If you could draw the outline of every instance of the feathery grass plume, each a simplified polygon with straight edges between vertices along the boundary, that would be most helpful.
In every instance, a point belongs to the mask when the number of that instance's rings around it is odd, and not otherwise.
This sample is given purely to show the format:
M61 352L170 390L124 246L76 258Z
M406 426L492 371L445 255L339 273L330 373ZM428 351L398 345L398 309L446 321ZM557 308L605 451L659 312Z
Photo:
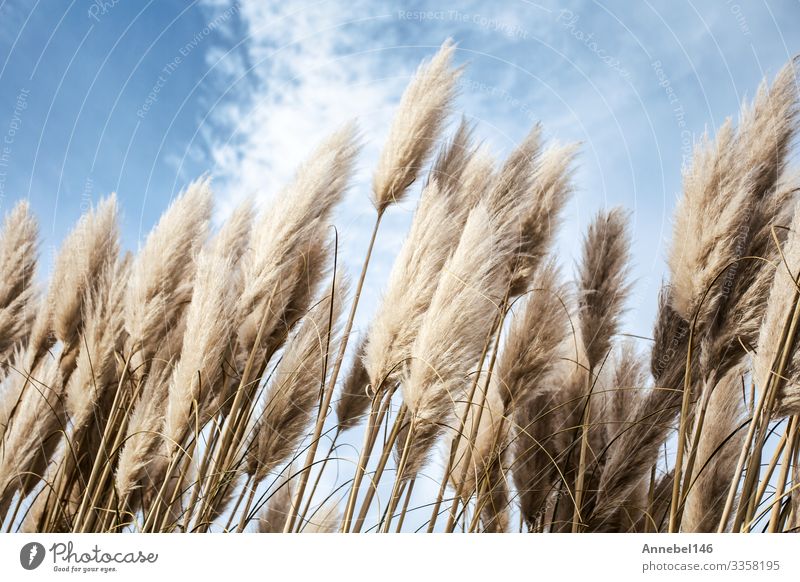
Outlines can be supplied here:
M142 487L141 483L146 476L151 463L162 458L155 456L162 441L162 432L168 394L169 378L171 370L168 366L153 371L142 379L143 384L140 389L141 394L129 417L124 444L119 454L114 485L123 507L128 503L135 505L133 494ZM158 473L164 468L159 465Z
M209 178L205 177L194 182L172 203L151 232L133 264L125 300L125 324L128 334L125 350L134 373L133 383L138 384L138 398L128 419L126 434L116 470L115 488L123 504L135 504L132 494L142 486L142 481L152 468L154 479L158 479L165 468L163 458L155 455L161 442L173 360L181 353L186 326L187 307L191 302L197 264L196 256L207 236L212 202Z
M36 219L30 213L28 201L20 201L5 217L0 237L0 375L5 374L10 356L14 349L28 337L33 315L32 303L35 293L33 282L38 258L38 225Z
M252 235L252 229L255 216L254 202L252 197L248 197L237 206L213 238L210 244L214 246L222 256L230 257L231 269L228 275L228 285L234 297L240 297L244 289L243 256L247 251ZM237 353L238 324L242 315L238 310L234 313L235 324L230 325L229 336L225 340L225 351L222 359L224 372L217 385L210 388L214 395L215 400L211 407L224 414L228 412L233 400L232 394L238 383L235 358Z
M738 263L738 271L730 289L721 306L718 316L700 342L701 354L699 371L701 376L712 383L718 380L734 367L741 363L759 342L759 336L768 304L771 299L769 295L776 273L775 264L781 262L779 248L783 245L788 231L783 227L793 219L786 211L790 206L785 204L784 209L772 216L755 237L742 243L747 247L743 254L748 258ZM781 192L789 192L790 188L781 188ZM795 185L791 190L798 190Z
M194 256L205 238L211 210L211 197L210 180L206 177L192 183L170 206L148 236L145 244L136 257L132 266L129 284L125 300L125 324L129 337L126 349L137 377L141 377L151 365L151 360L184 314L185 308L190 303L195 265Z
M117 363L116 354L122 350L124 339L124 321L123 302L129 274L131 261L129 256L122 260L107 264L101 270L99 279L94 288L86 291L87 296L84 300L84 323L80 342L81 348L77 358L76 367L66 386L66 406L70 416L74 431L79 431L91 421L95 407L116 381L117 371Z
M336 405L336 413L340 430L345 431L357 426L361 420L367 413L372 401L372 397L368 391L369 379L363 359L365 340L361 339L349 371L345 378L339 399Z
M462 400L469 381L467 376L476 364L487 336L495 320L508 280L508 259L511 242L506 231L498 231L491 221L486 203L480 202L470 213L457 247L445 264L437 287L411 350L412 358L402 377L403 399L410 412L412 432L405 469L399 477L405 479L415 476L425 462L436 439L453 415L456 401ZM403 436L398 441L399 448L405 450Z
M78 339L84 324L82 314L85 301L98 281L102 281L102 271L117 260L119 252L119 235L117 223L117 204L115 194L100 202L97 207L82 216L77 225L65 240L57 257L51 279L51 288L48 295L52 312L52 329L57 339L63 342L62 363L66 357L74 364L78 348ZM62 370L67 380L71 371L71 366Z
M471 206L464 203L466 196L460 179L476 152L471 145L471 129L463 120L452 141L443 147L431 171L424 189L409 233L394 264L381 306L370 327L364 348L364 361L372 386L376 388L398 378L423 319L436 288L442 267L458 242L460 232ZM414 289L415 293L409 293L407 289Z
M580 501L582 518L591 513L595 500L595 493L603 459L599 454L606 446L604 425L596 420L594 413L586 424L587 394L591 386L592 394L602 395L602 387L599 383L601 379L594 375L590 377L588 362L584 342L578 330L573 338L567 340L576 344L574 360L565 364L568 374L563 373L556 381L555 389L559 392L558 398L565 411L565 442L556 459L558 468L556 476L560 497L554 505L551 520L550 530L557 532L571 531L573 525L576 501ZM584 461L583 484L578 495L579 478L581 467L581 449L585 445ZM586 427L586 445L582 444L584 423Z
M290 465L283 473L281 477L276 483L257 519L256 530L259 533L282 533L288 516L292 514L293 510L293 500L295 493L295 481L288 476L294 474L293 465Z
M167 450L180 446L193 429L201 430L213 414L212 406L216 396L212 389L217 386L222 374L222 359L236 323L236 310L234 290L229 284L233 274L231 250L224 237L200 251L197 261L196 274L192 298L186 313L186 323L180 358L173 371L169 386L164 429L164 437Z
M42 356L51 348L57 339L63 342L60 364L65 381L72 371L77 353L76 341L82 326L81 312L86 290L92 288L99 276L100 271L107 261L115 259L118 253L118 229L116 223L116 196L112 195L99 203L98 208L83 215L76 226L65 239L56 258L47 294L43 299L33 321L27 347L26 369L33 370Z
M714 280L735 256L736 236L749 220L746 190L737 188L733 170L738 162L735 158L735 133L731 121L727 120L717 133L716 139L712 142L706 133L701 143L695 146L691 167L683 176L683 194L675 211L672 244L668 257L672 290L672 307L684 320L692 320L697 312L698 325L702 328L713 315L719 302L719 292L711 293L703 300L705 292L710 289Z
M560 272L555 261L551 260L540 267L534 278L534 288L518 313L514 315L503 349L498 359L496 374L500 379L500 393L505 411L510 414L515 402L527 400L529 395L553 369L560 356L559 347L567 339L569 315L567 311L568 295L567 286L560 282Z
M477 505L481 510L481 531L489 533L504 533L508 531L510 520L510 513L513 506L511 500L509 483L510 475L504 464L505 451L496 457L487 469L484 482L479 491L477 499Z
M600 480L597 497L598 501L590 520L590 531L615 531L629 519L623 513L639 489L649 478L649 470L657 461L660 448L674 430L675 421L680 412L689 343L689 323L672 308L669 287L664 287L660 294L658 316L654 331L654 342L651 359L651 372L655 385L640 397L621 427L621 433L610 442ZM697 350L693 350L691 369L697 365Z
M545 381L540 389L531 392L526 400L518 402L514 407L513 428L511 439L512 465L511 463L513 479L517 493L521 515L530 530L533 530L546 509L547 500L554 491L556 482L560 477L560 463L568 446L570 435L575 425L571 412L571 404L564 401L564 391L548 386L549 382Z
M574 189L572 181L572 167L578 148L577 144L551 145L539 156L534 158L530 185L531 191L526 200L520 218L520 236L517 253L514 259L514 273L510 289L510 296L518 296L526 291L535 272L550 246L561 223L562 212Z
M589 227L584 243L579 278L579 320L590 369L596 370L610 350L612 337L617 333L625 302L632 288L626 280L629 271L630 247L630 236L627 226L627 216L621 208L615 208L607 212L599 212Z
M776 270L769 295L758 344L753 360L753 366L756 383L760 388L765 389L771 377L776 384L776 415L781 417L800 412L800 356L797 349L797 334L793 337L784 337L786 330L786 324L791 318L800 294L797 283L800 278L800 205L796 207L782 253L782 259ZM784 352L791 354L782 372L779 376L775 368L778 363L778 355Z
M2 419L7 428L4 435L6 447L15 439L27 438L27 429L32 420L23 407L31 407L38 416L37 421L49 431L46 446L38 446L31 471L38 470L38 477L43 477L46 467L60 440L60 431L65 428L65 411L63 399L64 384L73 372L79 350L78 339L83 328L85 303L102 279L102 271L108 262L116 260L118 253L118 230L116 224L116 199L113 195L100 203L98 208L83 215L76 226L65 239L56 258L48 292L34 321L32 336L15 372L17 376L10 384ZM48 379L48 386L57 386L57 391L50 389L49 397L43 397L35 385L25 378L28 373L43 374L37 363L56 338L62 341L58 364L61 376L56 383ZM14 399L14 406L9 409L10 399Z
M50 526L58 531L71 531L69 521L76 512L101 444L103 434L110 416L115 387L119 380L120 363L117 357L124 345L123 301L132 257L128 255L122 260L118 260L101 268L98 281L87 290L83 305L83 323L79 341L80 346L74 371L70 376L65 388L65 405L72 428L47 470L44 481L57 489L51 491L48 486L37 496L23 523L27 531L39 531L50 512L57 511L57 522ZM55 498L59 491L64 491L62 499ZM56 511L56 504L62 504Z
M462 198L467 209L472 209L487 193L494 180L495 168L495 160L485 147L479 147L472 155L463 170L460 182L460 187L462 194Z
M769 291L775 272L770 264L779 261L779 249L788 235L784 226L790 222L797 192L800 191L800 177L796 171L787 171L790 144L797 133L798 123L798 102L795 75L791 64L781 70L771 88L764 80L751 107L743 106L736 146L739 171L746 172L740 179L740 187L748 192L749 223L736 235L736 263L726 272L722 282L722 298L717 316L703 342L702 373L713 383L741 362L747 352L747 347L757 343Z
M267 391L265 408L257 422L254 432L254 445L250 451L247 472L254 476L254 483L258 484L275 468L286 461L300 443L311 420L320 392L320 387L327 379L330 368L324 368L329 354L334 352L338 341L339 319L347 290L348 284L343 273L337 273L334 284L326 292L320 301L314 305L289 343Z
M706 414L697 445L696 461L681 523L684 531L700 533L714 533L717 529L730 485L730 477L734 474L740 450L746 431L742 429L746 411L742 398L744 369L735 367L715 386L707 386L702 398L702 405L706 407Z
M505 408L501 394L501 387L496 375L491 375L488 390L483 394L483 382L479 385L471 402L458 403L456 418L465 418L465 434L458 439L455 461L450 472L450 480L457 493L466 501L479 490L480 480L489 478L492 465L499 464L499 459L507 441L510 425L505 420Z
M440 194L457 200L456 208L464 207L464 200L469 199L470 194L465 191L463 179L465 174L478 150L473 144L473 138L474 126L469 124L463 117L457 129L449 141L442 145L432 165L426 181L426 188L434 179L438 185Z
M330 258L333 254L333 242L327 244L325 239L321 238L312 242L303 255L302 260L296 265L297 271L293 278L296 282L293 292L272 334L265 343L275 349L286 341L289 333L307 311L313 298L318 292L325 273L330 268Z
M696 310L701 330L724 301L730 302L749 292L761 297L769 285L769 279L752 290L753 282L763 267L763 261L744 261L742 267L733 268L714 284L714 280L731 262L755 252L768 252L771 246L769 229L776 219L784 216L789 193L776 191L776 185L786 165L789 146L797 128L797 92L793 64L789 63L777 76L771 89L765 79L751 107L743 106L738 131L734 132L729 121L721 129L713 146L707 141L696 149L692 167L684 179L684 195L676 212L673 247L669 258L674 294L674 307L682 317L690 321ZM735 292L735 278L741 281L739 292ZM701 307L700 302L708 289L709 294Z
M537 123L507 158L495 175L492 183L485 196L486 203L491 215L496 216L506 215L516 212L520 207L524 208L528 197L533 188L533 178L534 170L541 148L541 125Z
M451 40L447 40L433 58L419 67L413 79L404 92L394 118L388 137L378 161L373 179L372 198L375 207L380 215L387 207L403 198L408 188L415 180L433 150L457 92L456 84L462 69L452 69L451 62L456 47Z
M664 532L667 530L669 518L669 507L671 502L672 488L674 480L674 474L673 469L661 475L653 485L652 492L647 491L649 500L645 509L636 526L632 531L639 532ZM621 529L624 532L629 530Z
M217 253L221 256L228 257L233 265L237 265L246 251L251 235L255 213L253 197L247 197L236 207L217 232L211 243Z
M14 493L18 491L24 496L31 492L45 474L48 463L59 443L63 432L66 428L66 416L63 404L63 388L57 359L53 358L40 360L40 365L28 377L28 372L18 369L11 370L9 375L18 376L28 384L13 420L5 433L0 458L0 515L4 515Z
M32 359L30 350L19 347L13 351L9 366L9 374L2 381L0 385L0 455L2 451L2 444L5 433L12 423L13 416L20 404L28 383L26 374L21 371L28 369L27 363Z
M624 423L641 398L647 382L647 375L643 358L636 350L635 343L629 340L621 343L614 358L611 385L611 392L607 406L604 411L604 417L606 418L607 440L611 441L625 430Z
M449 199L441 194L438 184L435 180L430 182L424 191L409 233L394 264L381 305L370 326L365 346L364 361L373 389L381 388L399 377L411 354L411 347L418 333L436 291L442 269L458 241L463 224Z
M511 401L514 424L512 438L513 462L511 466L518 492L522 517L530 529L534 529L538 520L543 517L547 501L553 492L559 491L561 496L550 508L555 520L555 510L563 512L565 521L571 519L573 489L571 476L575 466L571 453L576 427L580 424L585 390L588 378L585 350L579 329L571 325L573 332L565 336L546 373L537 378L534 387L522 390L524 397L516 396L516 401ZM563 326L573 318L574 307L564 291L558 292L562 300ZM539 269L548 274L554 266L547 263ZM536 300L536 290L528 301Z
M325 267L325 248L323 244L328 217L346 190L358 150L355 124L349 124L324 141L298 170L291 185L281 193L269 212L264 213L253 230L250 246L243 258L244 288L239 300L238 309L242 320L238 334L240 364L249 357L253 349L257 350L257 362L267 353L276 349L275 332L283 338L288 329L279 329L282 321L288 326L294 324L287 315L287 310L292 311L294 320L305 311L315 292ZM260 346L255 344L260 328L262 332Z

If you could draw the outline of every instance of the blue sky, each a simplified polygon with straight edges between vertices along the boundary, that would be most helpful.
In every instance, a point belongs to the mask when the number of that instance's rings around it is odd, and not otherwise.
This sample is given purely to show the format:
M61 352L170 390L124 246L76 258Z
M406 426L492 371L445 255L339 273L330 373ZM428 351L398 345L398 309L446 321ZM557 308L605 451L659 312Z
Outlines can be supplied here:
M680 189L681 170L693 142L737 112L742 100L752 96L760 82L800 51L800 2L789 2L502 2L433 1L425 2L310 1L278 2L82 0L66 1L0 0L0 211L5 212L20 198L29 198L42 224L44 271L50 255L83 210L111 191L118 192L123 210L124 244L134 249L175 194L192 179L207 171L214 177L218 221L247 194L268 202L318 140L356 116L366 143L354 187L336 217L349 267L354 270L363 252L373 212L367 197L372 166L402 91L421 58L429 55L449 36L458 43L458 62L466 65L457 109L477 125L479 135L497 155L505 155L539 119L549 140L582 141L577 188L557 250L570 273L587 223L597 209L620 204L632 210L636 288L624 330L649 335L668 242L671 212ZM414 207L414 198L391 210L381 235L364 304L364 318L375 304Z

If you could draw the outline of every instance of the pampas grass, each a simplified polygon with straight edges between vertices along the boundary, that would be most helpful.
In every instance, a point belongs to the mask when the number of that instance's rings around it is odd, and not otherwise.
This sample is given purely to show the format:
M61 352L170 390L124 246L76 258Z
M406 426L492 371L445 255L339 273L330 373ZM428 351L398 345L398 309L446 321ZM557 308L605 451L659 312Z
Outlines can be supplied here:
M709 386L702 396L702 404L707 410L697 446L697 471L691 477L691 485L686 497L683 525L685 531L707 533L714 532L718 526L731 475L735 469L737 455L745 435L744 427L743 376L741 370L735 369L730 372L715 386Z
M6 371L9 358L14 349L26 339L33 315L33 303L35 299L34 277L38 258L38 224L31 214L28 202L22 201L16 205L12 211L6 215L0 236L0 305L0 358L2 362L2 372Z
M461 72L450 67L456 46L448 40L428 63L421 65L402 97L373 177L372 201L377 211L382 214L388 206L402 200L435 147L439 133L442 128L452 102L456 94L456 84Z
M438 182L434 180L425 188L408 237L396 259L382 305L372 323L367 337L364 355L364 361L372 387L377 389L399 377L404 366L408 366L412 345L416 338L437 288L443 266L458 241L459 234L464 225L459 213L463 215L463 204L453 204L441 191ZM409 293L408 288L413 288L415 292Z
M262 481L272 469L284 462L298 445L306 432L321 387L327 380L329 371L325 365L332 350L335 350L338 339L339 318L345 299L347 284L339 272L336 282L306 316L276 370L271 384L266 393L266 406L255 426L250 469L254 476L255 483Z
M177 335L180 321L191 298L192 282L195 270L195 256L206 235L207 225L210 215L210 192L208 179L203 179L191 184L170 207L153 230L133 263L125 300L125 325L128 336L127 350L133 358L131 364L137 377L143 376L154 364L152 358L165 344L170 335Z
M351 291L333 218L353 179L360 145L353 122L321 142L272 201L260 208L247 198L211 233L212 189L208 176L193 182L172 203L136 253L121 253L117 201L112 195L84 214L62 244L46 284L37 285L38 229L27 202L19 202L6 216L0 236L0 516L4 531L49 532L290 532L431 531L634 532L789 531L798 525L800 261L799 177L790 167L797 128L796 74L791 63L760 88L738 117L697 143L677 208L652 338L625 338L632 239L624 209L600 210L588 225L574 281L564 275L570 259L553 252L565 208L575 190L576 144L546 143L539 123L501 161L476 139L476 129L463 119L446 133L461 69L453 65L458 49L449 41L418 70L402 98L362 203L375 207L374 224ZM359 311L374 247L385 242L380 223L396 202L418 195L416 211L370 319Z
M508 276L507 266L510 240L492 224L488 208L480 202L470 213L457 247L443 268L443 272L418 335L411 348L412 360L401 382L404 400L411 414L411 422L401 454L406 459L400 476L404 478L415 475L423 465L434 442L452 416L454 403L462 398L466 390L467 376L479 358L486 330L496 316Z

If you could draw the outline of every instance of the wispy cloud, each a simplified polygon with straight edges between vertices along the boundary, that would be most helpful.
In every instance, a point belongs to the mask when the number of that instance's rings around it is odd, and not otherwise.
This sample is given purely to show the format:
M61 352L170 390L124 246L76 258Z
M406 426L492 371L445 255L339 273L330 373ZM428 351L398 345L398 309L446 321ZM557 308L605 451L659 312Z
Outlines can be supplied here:
M387 123L405 81L403 71L382 71L380 52L364 51L357 26L343 18L341 10L328 3L317 3L309 9L309 5L244 2L239 13L245 36L244 42L226 53L216 50L209 52L207 60L231 80L231 91L237 97L216 108L214 121L228 129L223 139L215 135L210 146L214 173L224 193L221 210L226 212L243 197L254 194L264 198L274 195L291 177L295 168L315 143L351 118L365 120L359 125L367 148L361 162L371 160L380 133Z

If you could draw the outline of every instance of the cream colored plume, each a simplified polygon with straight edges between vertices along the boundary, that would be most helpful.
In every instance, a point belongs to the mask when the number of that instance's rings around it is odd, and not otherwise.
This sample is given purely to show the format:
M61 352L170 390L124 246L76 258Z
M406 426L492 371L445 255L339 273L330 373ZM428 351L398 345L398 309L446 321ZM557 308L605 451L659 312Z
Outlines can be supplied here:
M298 318L307 309L309 300L315 293L325 267L327 248L324 243L329 232L328 220L335 205L340 202L347 188L358 150L355 125L350 124L324 141L298 170L292 183L278 198L268 212L264 213L254 226L249 247L243 258L244 287L238 302L238 310L241 323L238 335L240 362L246 360L255 348L259 358L267 351L277 349L273 335L279 328L282 322L290 329L294 322L287 315L287 310L293 310ZM260 346L255 344L260 329L261 333Z
M497 232L493 227L487 206L482 201L471 211L457 247L443 268L441 277L417 337L411 348L412 359L401 380L403 399L410 412L412 433L403 479L415 475L424 464L431 448L444 426L452 419L456 402L463 398L469 381L468 374L475 366L496 318L508 280L508 256L511 243L505 232Z
M688 492L681 524L683 531L699 533L713 533L717 530L730 486L731 476L735 473L737 461L746 432L746 409L743 400L743 369L735 368L715 386L706 386L702 397L702 406L706 408L705 418L700 431L690 488ZM696 423L700 421L697 415Z
M560 280L559 269L553 260L542 266L534 278L533 288L525 302L517 308L497 362L496 374L499 381L498 389L505 410L510 413L515 402L526 401L529 396L558 364L563 354L560 347L567 338L569 331L569 313L567 309L570 300L566 287Z
M347 292L347 281L343 273L337 273L335 285L330 287L317 304L313 306L290 341L276 370L266 394L266 406L256 424L254 442L249 458L248 472L254 476L255 483L259 483L276 467L287 460L306 434L307 427L312 418L322 384L330 372L330 365L325 369L329 354L334 353L338 342L339 326L338 321Z
M0 377L4 374L13 351L29 334L34 311L33 303L35 291L34 282L38 253L38 223L32 215L27 201L21 201L6 215L0 235Z
M195 255L206 237L212 202L209 178L203 178L192 183L170 206L148 236L144 245L137 255L132 266L129 284L125 299L125 324L129 337L126 350L131 356L131 366L139 374L145 372L158 348L163 345L182 317L191 297L195 265Z
M411 348L436 291L443 266L458 242L462 224L452 207L450 199L440 193L438 182L433 180L425 189L409 233L393 266L386 292L367 335L364 358L371 385L376 389L388 386L399 377L411 354Z
M763 391L771 381L777 384L776 397L776 415L786 416L800 412L800 358L797 351L797 333L792 338L788 333L788 327L800 297L800 290L797 285L800 280L800 204L796 208L782 252L782 258L776 268L757 347L753 359L753 365L756 384ZM780 356L788 351L787 366L779 372Z
M403 198L408 188L415 180L434 148L456 93L456 83L460 75L460 69L451 69L451 62L456 46L448 40L430 61L421 65L413 79L404 92L374 174L372 196L375 207L380 214L389 206Z
M49 294L52 301L52 327L57 338L69 347L75 347L83 323L82 312L84 300L101 278L102 270L117 260L119 252L116 197L113 195L99 203L97 208L83 215L75 228L65 240L57 257L53 272Z
M81 341L81 347L77 359L75 371L70 377L66 387L66 404L75 432L83 431L91 419L95 407L116 379L117 365L116 354L123 346L124 326L123 302L130 270L130 259L106 265L102 270L94 290L88 292L84 304L84 322ZM97 427L102 433L103 427Z

